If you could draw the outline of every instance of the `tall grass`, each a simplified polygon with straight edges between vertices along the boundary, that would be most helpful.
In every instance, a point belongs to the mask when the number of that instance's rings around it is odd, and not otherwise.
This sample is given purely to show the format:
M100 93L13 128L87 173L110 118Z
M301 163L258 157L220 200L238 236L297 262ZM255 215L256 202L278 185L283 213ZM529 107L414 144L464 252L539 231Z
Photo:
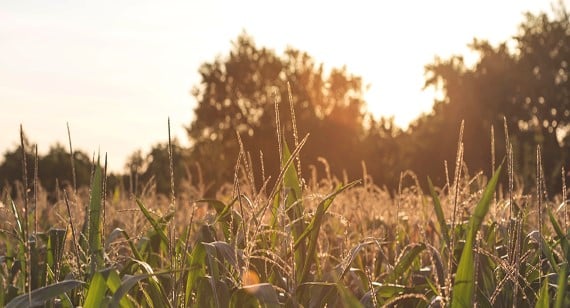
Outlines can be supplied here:
M537 198L515 187L512 151L507 151L508 188L502 192L497 186L503 167L501 162L489 180L481 173L470 175L463 161L463 135L460 131L453 181L438 189L429 178L425 180L429 191L424 193L417 177L408 183L401 180L396 197L374 184L363 169L363 181L336 178L330 174L328 166L308 166L311 175L301 174L299 154L309 137L299 138L295 129L294 144L290 149L282 130L276 101L277 138L282 167L270 188L265 177L261 190L253 181L251 157L241 143L233 183L222 188L215 199L204 199L201 187L186 186L175 189L172 180L170 197L152 192L152 183L134 197L119 191L111 195L105 192L105 167L95 160L90 188L64 187L61 199L51 204L35 180L33 215L29 212L26 167L22 184L16 184L16 199L3 192L0 230L0 306L13 307L41 305L52 307L251 307L380 307L470 306L493 307L566 307L570 305L570 293L567 288L569 251L565 186L561 205L557 207L543 195L539 149L537 154ZM173 174L171 150L169 146L171 178ZM290 97L291 114L294 120L294 105ZM491 165L495 168L494 145Z

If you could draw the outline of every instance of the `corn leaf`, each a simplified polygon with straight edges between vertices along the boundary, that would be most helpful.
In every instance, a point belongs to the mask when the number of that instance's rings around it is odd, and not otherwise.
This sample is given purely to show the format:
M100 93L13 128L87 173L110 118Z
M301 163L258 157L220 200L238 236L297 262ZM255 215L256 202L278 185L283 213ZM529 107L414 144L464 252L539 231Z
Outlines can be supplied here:
M157 220L153 218L151 214L144 205L138 198L136 202L145 217L160 237L162 242L166 244L169 242L167 237L161 225Z
M65 280L60 282L53 284L34 290L30 294L26 293L12 299L4 308L30 307L39 306L43 305L47 301L56 298L75 288L84 284L84 282L76 280ZM31 302L29 301L31 298Z
M548 212L551 223L556 234L560 241L560 244L565 257L566 257L566 262L570 262L570 246L568 240L561 227L554 216L551 210L549 208Z
M199 277L205 277L206 273L205 269L206 251L204 246L202 243L198 243L194 248L191 255L189 259L190 264L189 265L188 273L186 282L185 295L185 302L189 306L193 291L196 289L197 283Z
M96 272L90 282L89 287L84 305L86 307L101 307L103 301L107 290L107 285L105 280L103 276L100 272Z
M91 258L91 269L93 273L98 270L103 266L102 228L101 222L102 208L102 171L98 160L95 169L91 185L91 190L89 208L89 228L88 232L89 254Z
M543 284L538 295L538 299L536 303L535 308L549 308L550 306L550 298L548 290L549 285L548 280L549 279L544 279Z
M560 267L560 271L558 273L558 283L555 301L554 306L554 308L560 308L565 307L565 299L567 295L566 292L567 288L568 274L568 265L567 263L563 263Z
M449 232L448 228L443 211L441 203L437 194L435 191L433 184L430 178L428 176L428 183L431 196L433 200L436 217L440 226L440 230L444 240L448 248L450 244Z
M474 270L475 266L473 249L476 235L479 230L488 211L491 203L494 197L494 192L501 172L502 164L497 169L485 189L481 199L476 206L468 226L466 242L463 249L457 270L454 284L452 292L452 307L472 307L471 302L475 286L474 275Z
M405 272L409 270L414 260L418 257L420 253L426 249L426 245L422 243L415 244L411 244L405 247L401 255L398 259L398 263L395 266L393 272L389 276L388 281L395 282L403 276Z

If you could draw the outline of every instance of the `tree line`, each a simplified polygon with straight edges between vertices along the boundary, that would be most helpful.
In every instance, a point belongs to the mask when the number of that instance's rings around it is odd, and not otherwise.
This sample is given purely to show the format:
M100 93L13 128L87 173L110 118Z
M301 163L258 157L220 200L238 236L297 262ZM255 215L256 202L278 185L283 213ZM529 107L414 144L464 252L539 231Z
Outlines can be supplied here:
M282 54L256 45L252 37L243 33L233 42L229 53L201 66L199 70L202 81L191 90L196 102L193 120L186 129L192 146L185 148L174 143L173 150L175 183L200 183L210 195L222 184L233 180L238 159L249 166L252 181L259 188L270 175L276 178L280 165L277 131L282 130L290 148L307 134L310 135L300 154L300 169L324 174L323 157L327 162L333 175L352 179L362 177L364 161L367 172L377 184L396 190L402 171L413 170L422 182L428 175L440 185L445 184L446 174L443 162L449 162L449 172L453 172L458 147L459 129L464 120L463 149L465 161L472 173L480 171L490 175L493 160L500 163L508 148L512 149L515 170L522 178L528 191L535 185L538 145L542 148L544 177L552 194L561 188L561 167L568 166L570 141L570 84L568 78L570 55L570 21L566 9L558 6L550 17L547 13L527 14L513 38L496 45L475 38L469 47L480 56L474 65L467 65L462 56L436 59L425 67L425 87L435 89L443 95L434 104L432 111L419 117L405 130L396 126L392 118L375 118L368 110L363 96L365 89L362 78L351 74L345 67L327 69L307 53L290 47ZM153 178L157 193L170 192L170 179L168 146L164 143L155 145L149 153L134 152L128 160L124 174L112 175L112 185L136 192ZM71 181L69 153L60 145L54 145L46 155L39 158L39 178L46 189L53 190L57 179L59 184ZM22 177L21 156L19 149L6 151L0 170L0 186L5 188ZM82 186L89 182L91 159L83 152L75 152L77 183Z

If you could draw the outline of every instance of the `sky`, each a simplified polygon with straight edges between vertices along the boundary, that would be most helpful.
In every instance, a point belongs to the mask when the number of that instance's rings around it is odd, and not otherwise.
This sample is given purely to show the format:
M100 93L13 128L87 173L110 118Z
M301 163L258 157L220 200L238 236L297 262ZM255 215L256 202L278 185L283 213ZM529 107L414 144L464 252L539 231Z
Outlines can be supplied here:
M427 1L298 1L245 1L197 0L189 1L99 0L0 0L0 155L18 146L20 123L31 142L37 143L40 154L44 154L57 142L67 145L67 122L70 127L74 148L90 153L107 153L110 171L123 172L127 156L140 148L146 154L154 144L167 141L169 117L173 136L183 145L189 145L185 127L191 123L196 102L189 91L201 81L197 70L202 64L228 54L233 40L244 31L253 37L257 45L271 48L280 54L288 45L307 52L328 68L346 65L348 72L361 76L370 86L365 95L369 110L378 116L394 116L397 124L404 127L423 112L430 112L435 93L423 90L425 65L432 62L435 56L446 57L455 54L464 54L470 59L467 46L475 37L488 40L493 44L507 40L517 33L518 24L524 20L524 12L551 12L552 2L531 0Z

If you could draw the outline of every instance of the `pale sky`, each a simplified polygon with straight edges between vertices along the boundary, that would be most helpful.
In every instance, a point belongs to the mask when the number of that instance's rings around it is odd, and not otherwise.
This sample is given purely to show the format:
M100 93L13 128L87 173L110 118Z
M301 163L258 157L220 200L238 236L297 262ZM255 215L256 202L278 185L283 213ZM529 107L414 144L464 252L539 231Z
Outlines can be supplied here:
M208 0L204 1L38 0L0 0L0 154L15 148L18 141L20 123L32 142L38 143L39 152L45 154L51 145L57 142L67 144L66 122L70 125L74 147L90 154L99 150L108 153L110 170L123 172L126 157L139 148L146 154L152 145L167 140L167 118L171 118L173 134L186 146L188 141L184 127L191 123L195 101L189 92L199 81L198 66L230 51L232 41L244 30L253 37L258 46L270 47L280 54L288 45L306 51L329 68L346 65L349 72L363 77L364 82L372 85L366 95L369 109L377 115L394 116L397 123L404 127L421 113L430 110L434 94L421 91L424 81L424 65L433 61L435 55L446 56L467 52L467 46L475 36L495 43L506 40L517 33L517 26L523 19L523 12L551 11L551 1L511 0L455 1L451 0L415 1L232 1Z

